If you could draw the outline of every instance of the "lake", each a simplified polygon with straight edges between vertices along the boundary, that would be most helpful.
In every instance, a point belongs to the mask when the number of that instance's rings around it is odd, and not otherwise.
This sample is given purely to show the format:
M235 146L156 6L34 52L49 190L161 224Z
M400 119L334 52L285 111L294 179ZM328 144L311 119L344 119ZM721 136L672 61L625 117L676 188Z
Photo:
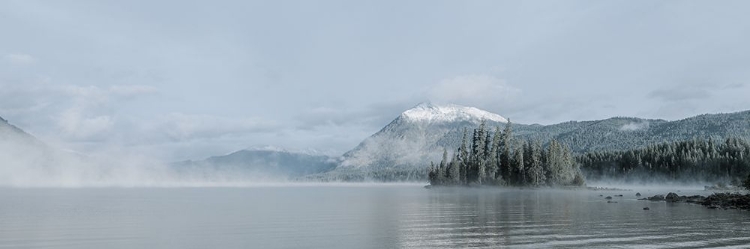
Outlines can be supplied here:
M235 188L114 188L44 189L0 188L0 248L452 248L461 247L494 248L505 246L516 248L556 247L561 248L750 248L750 212L734 210L713 210L693 204L638 201L632 191L481 189L426 189L418 185L385 185L345 184L341 185L285 185ZM640 190L644 197L659 194L666 194L668 189ZM603 196L624 194L612 200L618 203L607 203ZM711 194L703 191L682 190L681 194Z

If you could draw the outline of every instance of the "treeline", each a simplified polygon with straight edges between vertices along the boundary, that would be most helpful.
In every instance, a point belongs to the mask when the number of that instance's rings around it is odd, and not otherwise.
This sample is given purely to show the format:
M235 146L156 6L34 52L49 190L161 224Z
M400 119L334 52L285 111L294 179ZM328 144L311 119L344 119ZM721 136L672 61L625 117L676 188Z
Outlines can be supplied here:
M577 161L581 164L581 168L592 178L619 178L631 176L639 177L643 176L660 177L676 180L710 180L727 179L738 185L750 172L750 145L746 140L735 138L729 138L720 143L710 139L694 139L687 141L657 144L634 150L602 152L590 152L577 157Z
M441 162L437 165L431 163L428 174L428 178L431 185L483 185L510 186L539 186L584 185L584 177L575 162L569 147L552 140L545 149L539 141L532 141L518 142L514 140L510 121L502 132L498 126L493 133L487 130L483 121L478 129L474 129L471 141L468 140L468 130L464 129L462 142L449 160L448 150L444 150Z

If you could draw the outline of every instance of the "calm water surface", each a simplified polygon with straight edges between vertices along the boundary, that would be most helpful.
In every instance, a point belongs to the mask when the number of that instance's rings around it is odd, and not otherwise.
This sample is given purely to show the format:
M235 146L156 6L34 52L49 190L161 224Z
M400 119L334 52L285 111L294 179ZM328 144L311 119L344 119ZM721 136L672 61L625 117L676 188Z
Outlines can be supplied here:
M640 201L635 199L635 191L510 190L488 189L425 189L419 186L279 186L239 188L168 188L0 189L0 248L414 248L497 247L530 248L550 247L567 248L750 248L750 212L731 210L710 210L698 205ZM667 194L659 190L642 190L643 195ZM624 194L608 203L602 196Z

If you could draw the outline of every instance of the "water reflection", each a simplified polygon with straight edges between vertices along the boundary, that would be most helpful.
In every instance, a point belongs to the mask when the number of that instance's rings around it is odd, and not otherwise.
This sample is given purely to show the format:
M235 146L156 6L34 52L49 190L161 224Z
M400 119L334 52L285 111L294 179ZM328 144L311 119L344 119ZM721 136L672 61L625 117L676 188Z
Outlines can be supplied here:
M712 210L696 205L638 201L631 192L598 192L563 190L425 189L418 186L320 187L300 187L145 189L0 189L0 248L314 248L493 248L502 247L525 248L555 247L562 248L658 248L709 247L741 248L750 245L750 212L731 210ZM612 200L618 203L608 203L601 195L625 194ZM640 191L645 195L665 193ZM651 210L642 210L647 205Z
M729 221L735 219L748 221L748 215L743 212L733 211L717 213L699 206L681 204L651 203L625 197L614 199L615 203L608 203L594 192L563 190L437 189L432 189L428 195L428 200L422 209L403 213L401 226L408 236L403 236L399 247L419 248L494 247L502 245L506 246L536 248L541 247L633 247L678 248L690 245L742 246L750 243L746 237L736 234L750 231L739 223ZM654 210L649 212L642 210L643 205L655 205ZM712 224L717 222L724 225L720 230ZM717 215L725 218L720 220Z

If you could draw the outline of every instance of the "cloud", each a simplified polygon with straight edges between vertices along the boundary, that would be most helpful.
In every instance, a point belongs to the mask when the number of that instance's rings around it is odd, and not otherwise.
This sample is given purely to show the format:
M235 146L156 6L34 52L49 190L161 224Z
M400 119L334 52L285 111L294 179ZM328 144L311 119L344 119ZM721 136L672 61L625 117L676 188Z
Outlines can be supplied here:
M112 86L108 89L109 93L120 96L128 97L144 95L153 94L158 92L158 89L152 86L138 85L116 85Z
M668 119L674 120L705 113L731 112L747 110L750 105L746 97L750 91L750 87L743 83L727 83L725 84L695 84L675 85L657 90L652 92L647 96L655 101L650 115L657 118Z
M625 124L622 126L621 126L619 130L622 131L635 131L643 129L647 129L649 126L649 122L641 122L639 123L633 122Z
M99 102L97 103L107 102L115 98L129 98L146 95L157 93L158 89L152 86L138 85L115 85L104 88L96 86L86 86L69 85L61 87L61 91L66 94L79 100L82 100L90 102Z
M212 138L230 135L254 133L273 132L278 130L279 126L276 122L265 120L258 118L228 117L208 115L177 113L171 113L161 117L156 129L160 133L168 136L170 139L179 141L208 138Z
M648 94L648 97L670 102L674 102L687 101L699 99L705 99L711 97L711 92L708 86L696 85L676 85L671 87L663 88L655 90Z
M36 83L14 84L0 84L0 88L4 90L0 92L0 115L6 115L15 122L28 125L28 127L42 133L53 134L70 142L83 142L100 141L112 136L119 121L115 115L118 107L127 102L139 97L159 92L155 87L142 85L113 85L104 87L96 86L66 85L56 85L45 81Z
M65 136L77 140L88 140L86 141L106 139L105 135L110 132L114 124L114 122L111 117L106 115L98 116L87 116L83 114L81 109L69 109L62 112L57 118L59 127L61 128Z
M116 125L116 119L112 117L113 113L112 108L136 97L157 93L157 89L151 86L137 85L113 85L108 87L90 86L67 85L58 88L59 95L68 96L65 100L56 100L64 103L65 108L58 110L59 114L54 115L56 123L58 127L68 139L76 141L88 141L103 140L108 138L114 136L112 128Z
M30 55L26 54L15 53L13 54L9 54L5 56L4 57L5 60L10 63L16 65L28 65L32 64L36 62L36 59Z
M431 101L461 104L465 105L486 106L496 105L506 103L510 101L520 94L522 90L509 85L504 81L492 76L484 75L465 75L443 80L428 90L427 95Z
M372 104L360 109L350 108L339 106L322 106L312 107L303 112L295 118L298 123L296 127L305 130L313 130L324 127L334 127L355 126L361 129L369 130L381 128L397 117L400 113L413 106L419 101L410 100L398 100Z

